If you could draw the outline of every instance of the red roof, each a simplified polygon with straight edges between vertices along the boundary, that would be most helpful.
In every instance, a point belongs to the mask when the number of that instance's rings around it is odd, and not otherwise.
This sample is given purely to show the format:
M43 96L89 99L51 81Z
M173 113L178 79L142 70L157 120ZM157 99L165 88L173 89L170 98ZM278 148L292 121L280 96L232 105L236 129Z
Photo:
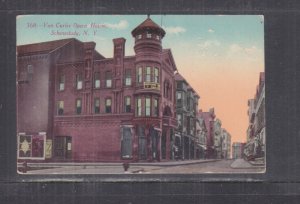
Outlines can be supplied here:
M180 73L176 73L175 76L175 80L182 81L186 81Z
M76 42L80 43L84 46L93 46L94 42L82 42L74 38L70 38L66 39L63 39L59 40L42 42L38 43L22 45L17 46L17 52L18 56L24 55L28 55L37 53L40 54L45 53L49 53L62 47L73 41ZM100 59L104 59L104 55L103 57L101 54L94 50L94 57L96 60ZM81 56L77 59L83 60L84 55L79 55Z
M17 50L19 56L21 54L38 53L45 53L50 52L65 45L75 39L73 38L67 38L69 39L65 39L52 41L43 42L39 43L29 44L17 46Z
M139 25L132 31L132 35L135 36L139 33L140 33L147 30L154 30L160 33L162 38L163 36L164 38L165 32L159 25L158 25L154 22L153 22L151 18L148 17L146 20Z
M193 90L191 91L193 92L197 95L196 96L200 97L198 93L194 90L181 74L177 72L175 75L175 77L174 77L176 81L185 81L185 82L187 85L187 89Z

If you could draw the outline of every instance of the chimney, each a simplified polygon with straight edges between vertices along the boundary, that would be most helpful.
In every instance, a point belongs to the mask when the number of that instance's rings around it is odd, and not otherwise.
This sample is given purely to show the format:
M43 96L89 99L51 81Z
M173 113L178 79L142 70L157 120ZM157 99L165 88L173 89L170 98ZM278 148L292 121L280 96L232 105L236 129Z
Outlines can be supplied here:
M118 65L119 64L124 61L123 60L123 59L125 55L125 45L126 39L122 38L115 38L114 40L113 38L114 48L114 53L113 57L116 65L117 64Z

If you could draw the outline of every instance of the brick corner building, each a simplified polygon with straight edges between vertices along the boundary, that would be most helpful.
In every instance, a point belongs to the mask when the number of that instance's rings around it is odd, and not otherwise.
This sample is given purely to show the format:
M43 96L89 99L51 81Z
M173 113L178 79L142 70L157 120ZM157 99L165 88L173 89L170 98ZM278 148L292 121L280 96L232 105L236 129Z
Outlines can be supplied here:
M18 157L19 161L28 159L41 158L51 161L125 161L154 161L169 160L174 157L172 146L175 140L175 129L177 128L175 98L176 85L175 80L176 66L170 49L162 49L162 40L165 35L165 31L148 17L148 18L132 31L132 35L135 39L134 56L125 56L125 45L126 39L122 38L113 39L114 52L112 58L106 58L96 51L94 42L82 42L74 38L17 46L17 109Z

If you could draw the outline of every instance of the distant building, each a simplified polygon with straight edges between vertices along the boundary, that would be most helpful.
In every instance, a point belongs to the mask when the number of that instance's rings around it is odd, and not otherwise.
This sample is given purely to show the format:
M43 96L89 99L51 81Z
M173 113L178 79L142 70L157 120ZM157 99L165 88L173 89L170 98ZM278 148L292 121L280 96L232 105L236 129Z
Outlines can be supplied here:
M235 141L232 145L232 158L234 159L243 158L244 147L246 143L236 142Z
M200 117L199 118L199 114L198 114L198 118L196 122L196 136L197 146L199 147L196 151L196 157L201 159L205 159L205 153L207 149L207 130L204 119Z
M249 120L248 118L249 123L247 131L247 142L251 140L254 136L254 124L255 114L254 99L249 99L248 102L248 113L247 111L248 116Z
M249 158L254 158L263 157L265 153L265 134L266 136L265 129L265 76L264 72L261 72L259 78L259 82L256 89L256 93L254 98L248 100L248 108L249 124L247 132L247 143L245 147L245 155Z
M214 108L212 108L207 112L203 112L200 108L198 118L202 118L205 124L206 130L207 131L206 134L207 138L206 139L206 145L205 158L214 158L216 157L216 153L214 145L214 125L216 114L215 116Z
M225 131L227 130L223 128L222 131L222 139L223 137L222 143L223 147L222 145L222 157L225 159L230 159L231 157L231 136L228 131Z
M219 159L223 158L222 151L223 138L222 131L222 123L220 119L216 119L214 122L214 144L215 154L216 152L215 158L219 158Z
M196 152L199 152L199 146L197 142L196 130L196 126L198 105L198 101L200 97L196 92L180 74L176 72L175 76L176 86L176 114L178 126L176 130L175 137L175 147L178 148L178 157L185 159L196 159Z

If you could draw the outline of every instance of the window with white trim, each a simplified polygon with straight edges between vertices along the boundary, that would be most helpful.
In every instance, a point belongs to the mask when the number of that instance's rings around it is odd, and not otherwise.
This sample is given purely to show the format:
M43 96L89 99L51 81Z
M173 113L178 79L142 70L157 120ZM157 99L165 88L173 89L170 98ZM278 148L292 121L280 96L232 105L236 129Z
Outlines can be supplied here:
M126 86L130 86L131 84L131 70L130 69L126 69L125 72L125 84Z
M107 113L111 113L112 112L111 108L112 104L112 99L111 98L107 98L105 102L105 112Z
M79 90L83 88L83 83L82 74L77 74L76 77L76 89Z
M95 72L94 77L94 88L100 88L100 73L99 72Z
M112 73L109 71L108 70L105 74L106 86L106 88L111 88L112 86Z
M131 111L131 97L130 96L126 96L125 99L124 103L125 101L125 111L126 113L130 113Z
M142 116L142 102L141 98L137 98L136 101L136 115L138 116Z
M63 74L59 76L59 91L63 91L65 88L65 74L64 76Z
M147 82L151 82L151 67L146 67L145 70L146 68L145 75L145 81Z
M146 97L145 100L145 116L150 116L151 114L151 98L150 97Z

